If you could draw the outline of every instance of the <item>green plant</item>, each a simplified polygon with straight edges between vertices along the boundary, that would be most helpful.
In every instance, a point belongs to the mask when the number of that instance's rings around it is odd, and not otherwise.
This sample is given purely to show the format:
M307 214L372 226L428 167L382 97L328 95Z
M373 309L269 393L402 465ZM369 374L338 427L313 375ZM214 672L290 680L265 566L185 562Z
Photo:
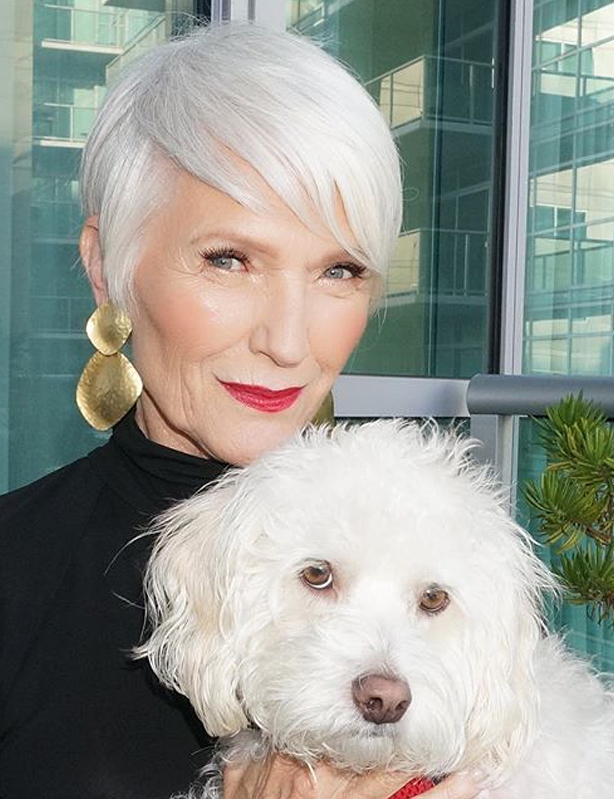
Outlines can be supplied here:
M579 395L568 397L548 409L546 417L536 420L540 441L546 452L547 466L539 479L526 485L524 493L527 502L538 522L540 535L551 545L554 557L552 567L568 589L570 602L587 604L591 613L601 622L607 619L614 624L614 429L599 408Z

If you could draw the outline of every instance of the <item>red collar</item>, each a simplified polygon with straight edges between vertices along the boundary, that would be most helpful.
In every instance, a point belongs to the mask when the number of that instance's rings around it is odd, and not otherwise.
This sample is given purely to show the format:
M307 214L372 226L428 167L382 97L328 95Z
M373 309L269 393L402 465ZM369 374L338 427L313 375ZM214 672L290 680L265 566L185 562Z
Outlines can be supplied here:
M393 794L389 799L409 799L424 793L429 790L435 787L435 785L431 780L424 778L420 778L412 780Z

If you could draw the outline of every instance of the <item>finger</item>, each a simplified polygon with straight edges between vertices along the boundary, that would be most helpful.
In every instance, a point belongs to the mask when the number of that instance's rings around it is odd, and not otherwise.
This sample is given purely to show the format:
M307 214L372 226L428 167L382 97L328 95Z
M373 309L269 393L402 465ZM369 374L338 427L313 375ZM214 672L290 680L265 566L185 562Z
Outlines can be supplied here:
M480 789L467 773L462 772L454 774L446 779L435 788L423 794L424 799L477 799L480 793Z

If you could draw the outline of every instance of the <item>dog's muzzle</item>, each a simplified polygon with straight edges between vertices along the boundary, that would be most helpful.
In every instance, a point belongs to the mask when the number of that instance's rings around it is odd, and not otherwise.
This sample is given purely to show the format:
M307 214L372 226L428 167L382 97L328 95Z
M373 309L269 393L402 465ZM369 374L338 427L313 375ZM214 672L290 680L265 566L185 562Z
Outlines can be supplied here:
M403 717L411 702L411 691L406 681L400 678L376 674L368 674L354 680L352 684L352 694L354 702L364 719L369 722L377 724L396 723Z

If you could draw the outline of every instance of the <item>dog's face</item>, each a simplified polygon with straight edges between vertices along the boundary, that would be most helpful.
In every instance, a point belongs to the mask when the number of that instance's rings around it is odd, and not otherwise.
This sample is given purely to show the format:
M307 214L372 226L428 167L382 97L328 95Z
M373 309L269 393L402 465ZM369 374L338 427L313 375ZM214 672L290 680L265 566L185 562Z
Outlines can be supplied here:
M157 626L144 648L162 679L188 696L211 734L229 734L252 723L262 729L276 748L305 759L324 758L359 771L382 764L430 776L486 763L491 770L502 769L519 753L531 729L535 701L531 668L533 648L539 635L538 596L548 578L482 473L467 465L466 446L451 438L392 422L377 422L358 428L335 430L331 438L321 431L272 454L217 487L175 508L161 522L162 535L152 562L148 584Z

